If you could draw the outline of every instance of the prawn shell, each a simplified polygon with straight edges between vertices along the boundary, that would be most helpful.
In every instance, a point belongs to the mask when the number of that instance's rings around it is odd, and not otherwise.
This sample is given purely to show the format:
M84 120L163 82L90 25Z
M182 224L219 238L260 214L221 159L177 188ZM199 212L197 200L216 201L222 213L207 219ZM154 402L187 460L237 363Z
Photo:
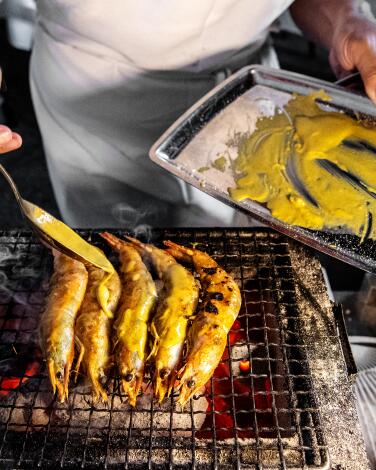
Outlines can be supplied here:
M72 259L54 250L54 272L51 278L50 289L46 304L41 316L40 327L41 346L46 359L48 373L54 393L57 391L59 399L62 403L68 396L68 388L70 373L74 356L74 328L75 320L84 297L88 279L88 274L84 265L80 262Z
M164 241L168 247L167 251L179 261L192 263L199 276L203 291L203 301L193 322L188 335L188 352L185 366L179 371L180 381L178 388L180 392L178 402L183 406L199 390L203 388L212 375L221 359L227 343L227 335L239 312L241 305L241 294L238 286L234 279L224 270L208 254L196 249L183 247L170 241Z
M154 394L159 403L166 397L170 394L173 389L182 358L183 349L187 334L188 322L194 314L197 306L199 294L198 286L192 274L175 260L169 253L150 244L144 244L135 239L127 237L140 253L145 260L152 263L159 277L163 282L163 289L158 302L156 312L153 318L150 331L153 338L152 348L149 358L154 364L155 371L153 376Z
M88 283L85 296L77 319L75 329L77 346L80 353L76 368L78 372L82 360L83 368L87 375L92 385L94 402L100 398L104 401L107 401L107 395L101 383L106 377L106 370L109 366L110 360L110 340L112 321L109 317L102 309L98 299L98 288L108 274L101 269L93 266L88 266ZM108 293L107 306L107 310L113 313L117 306L121 292L121 286L118 274L114 271L105 284Z
M121 266L120 271L122 286L122 293L117 311L114 327L114 351L123 391L128 396L130 405L134 407L143 381L148 335L148 323L155 305L157 294L154 282L137 249L130 243L120 239L106 232L101 235L119 254Z

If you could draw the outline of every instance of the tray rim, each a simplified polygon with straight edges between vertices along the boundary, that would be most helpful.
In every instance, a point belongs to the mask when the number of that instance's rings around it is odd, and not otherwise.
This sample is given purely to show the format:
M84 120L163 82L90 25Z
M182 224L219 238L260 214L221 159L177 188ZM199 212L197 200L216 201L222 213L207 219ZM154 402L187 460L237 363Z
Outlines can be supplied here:
M245 83L244 92L248 90L254 85L274 86L272 87L285 92L307 94L312 91L323 90L329 93L334 102L349 99L356 105L356 111L376 116L376 107L369 98L347 91L334 83L292 72L277 69L273 69L259 65L250 65L244 67L211 90L193 105L172 124L153 145L149 152L149 156L152 161L189 184L222 202L238 210L268 226L304 244L365 271L376 274L376 257L371 259L350 249L345 252L341 251L330 242L323 239L318 239L310 234L310 230L297 226L289 225L268 214L262 206L252 208L252 212L243 202L235 202L229 197L225 197L211 185L201 185L196 177L183 167L178 168L172 162L179 154L193 139L201 129L192 131L189 138L182 146L176 147L173 154L168 150L168 146L179 131L190 126L190 121L199 116L212 104L216 104L220 96L224 96L240 84ZM236 97L211 115L209 121L236 99ZM287 85L283 88L276 86L275 80ZM326 231L318 231L324 238L326 234L337 235ZM290 90L293 85L295 90Z

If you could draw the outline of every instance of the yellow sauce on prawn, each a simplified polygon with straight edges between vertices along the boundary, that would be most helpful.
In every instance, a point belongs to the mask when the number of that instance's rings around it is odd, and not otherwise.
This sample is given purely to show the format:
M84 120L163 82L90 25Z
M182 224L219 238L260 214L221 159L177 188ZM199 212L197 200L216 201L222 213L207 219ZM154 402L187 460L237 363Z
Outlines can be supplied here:
M109 307L110 292L108 286L109 281L111 280L115 273L115 271L111 273L110 273L105 276L104 276L97 289L97 299L100 306L103 311L107 316L109 318L113 318L113 312Z
M360 122L340 112L329 112L322 109L316 104L316 99L330 100L323 91L306 96L294 96L285 107L283 112L278 113L271 117L264 117L258 120L256 131L242 144L235 162L235 170L238 175L235 188L228 189L234 200L241 201L248 198L266 204L273 216L287 223L311 229L347 229L362 238L376 238L376 226L373 222L376 215L376 134L375 129L365 126Z
M87 376L91 382L94 401L96 401L100 398L105 402L107 399L107 394L102 385L102 380L106 379L106 375L110 362L111 350L110 352L112 318L117 306L121 292L121 285L119 277L115 271L110 275L106 275L103 270L91 265L87 265L88 277L88 282L85 295L75 325L75 338L79 353L76 368L76 375L80 369L81 361ZM106 280L108 287L106 287L107 293L105 300L108 312L105 312L98 301L98 287L102 284L104 279Z
M40 326L41 345L45 356L49 375L54 393L57 389L60 401L64 401L68 396L68 386L70 373L74 355L74 327L77 315L83 301L88 281L88 274L84 265L80 262L72 259L54 250L54 273L51 278L50 289L45 308L41 315Z
M239 312L241 304L241 296L239 288L233 278L216 263L208 254L194 248L191 249L166 240L164 244L168 247L166 251L180 261L192 264L200 278L201 286L203 290L203 298L187 336L188 352L185 363L179 372L180 382L178 386L179 392L178 404L184 406L191 397L200 390L211 377L221 358L227 343L227 335Z
M151 275L142 260L140 255L131 243L122 240L106 232L101 235L119 254L121 264L120 268L122 285L122 293L114 326L115 333L114 344L114 350L123 390L128 397L131 406L135 406L142 384L146 359L146 353L148 334L148 323L157 298L156 288Z
M159 277L163 282L163 290L159 297L155 313L150 326L150 331L153 338L153 344L148 359L152 360L155 370L153 379L154 395L160 404L166 395L169 396L174 386L177 373L181 360L188 327L188 321L193 317L198 303L199 289L194 277L189 271L182 266L168 253L150 244L144 244L133 238L125 237L137 249L146 262L151 262Z

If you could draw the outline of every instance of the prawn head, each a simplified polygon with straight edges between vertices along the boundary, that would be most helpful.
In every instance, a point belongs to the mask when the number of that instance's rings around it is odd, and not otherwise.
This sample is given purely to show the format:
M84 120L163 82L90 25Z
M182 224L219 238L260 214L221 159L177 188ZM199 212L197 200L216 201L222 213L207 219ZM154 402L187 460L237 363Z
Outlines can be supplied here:
M48 372L53 390L54 394L57 390L59 401L62 402L68 397L68 389L70 372L71 366L71 361L64 365L60 364L60 366L53 358L49 358L47 362L47 366Z

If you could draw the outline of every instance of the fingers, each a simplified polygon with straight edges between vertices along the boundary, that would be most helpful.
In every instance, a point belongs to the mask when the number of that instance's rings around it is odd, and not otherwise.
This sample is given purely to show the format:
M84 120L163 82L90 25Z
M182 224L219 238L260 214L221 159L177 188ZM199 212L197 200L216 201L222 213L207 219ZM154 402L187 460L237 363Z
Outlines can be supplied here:
M13 132L6 126L0 124L0 154L6 153L19 148L22 144L22 139L19 134Z
M6 144L10 141L12 140L12 131L7 127L3 125L0 125L0 145Z
M357 68L361 75L367 93L371 100L376 104L376 31L373 39L371 45L368 41L365 43L358 43L355 45L353 54L355 67Z
M342 65L340 60L338 58L335 50L331 49L329 56L329 62L332 69L337 79L341 79L344 78L350 74L353 69L352 67L347 69Z
M365 86L366 91L370 99L376 104L376 70L373 75L363 79ZM363 78L363 73L362 76Z
M367 93L371 100L376 104L376 24L360 16L355 16L352 20L340 25L334 33L333 38L333 45L331 49L329 59L332 67L337 76L341 76L343 71L349 72L356 69L360 72Z

